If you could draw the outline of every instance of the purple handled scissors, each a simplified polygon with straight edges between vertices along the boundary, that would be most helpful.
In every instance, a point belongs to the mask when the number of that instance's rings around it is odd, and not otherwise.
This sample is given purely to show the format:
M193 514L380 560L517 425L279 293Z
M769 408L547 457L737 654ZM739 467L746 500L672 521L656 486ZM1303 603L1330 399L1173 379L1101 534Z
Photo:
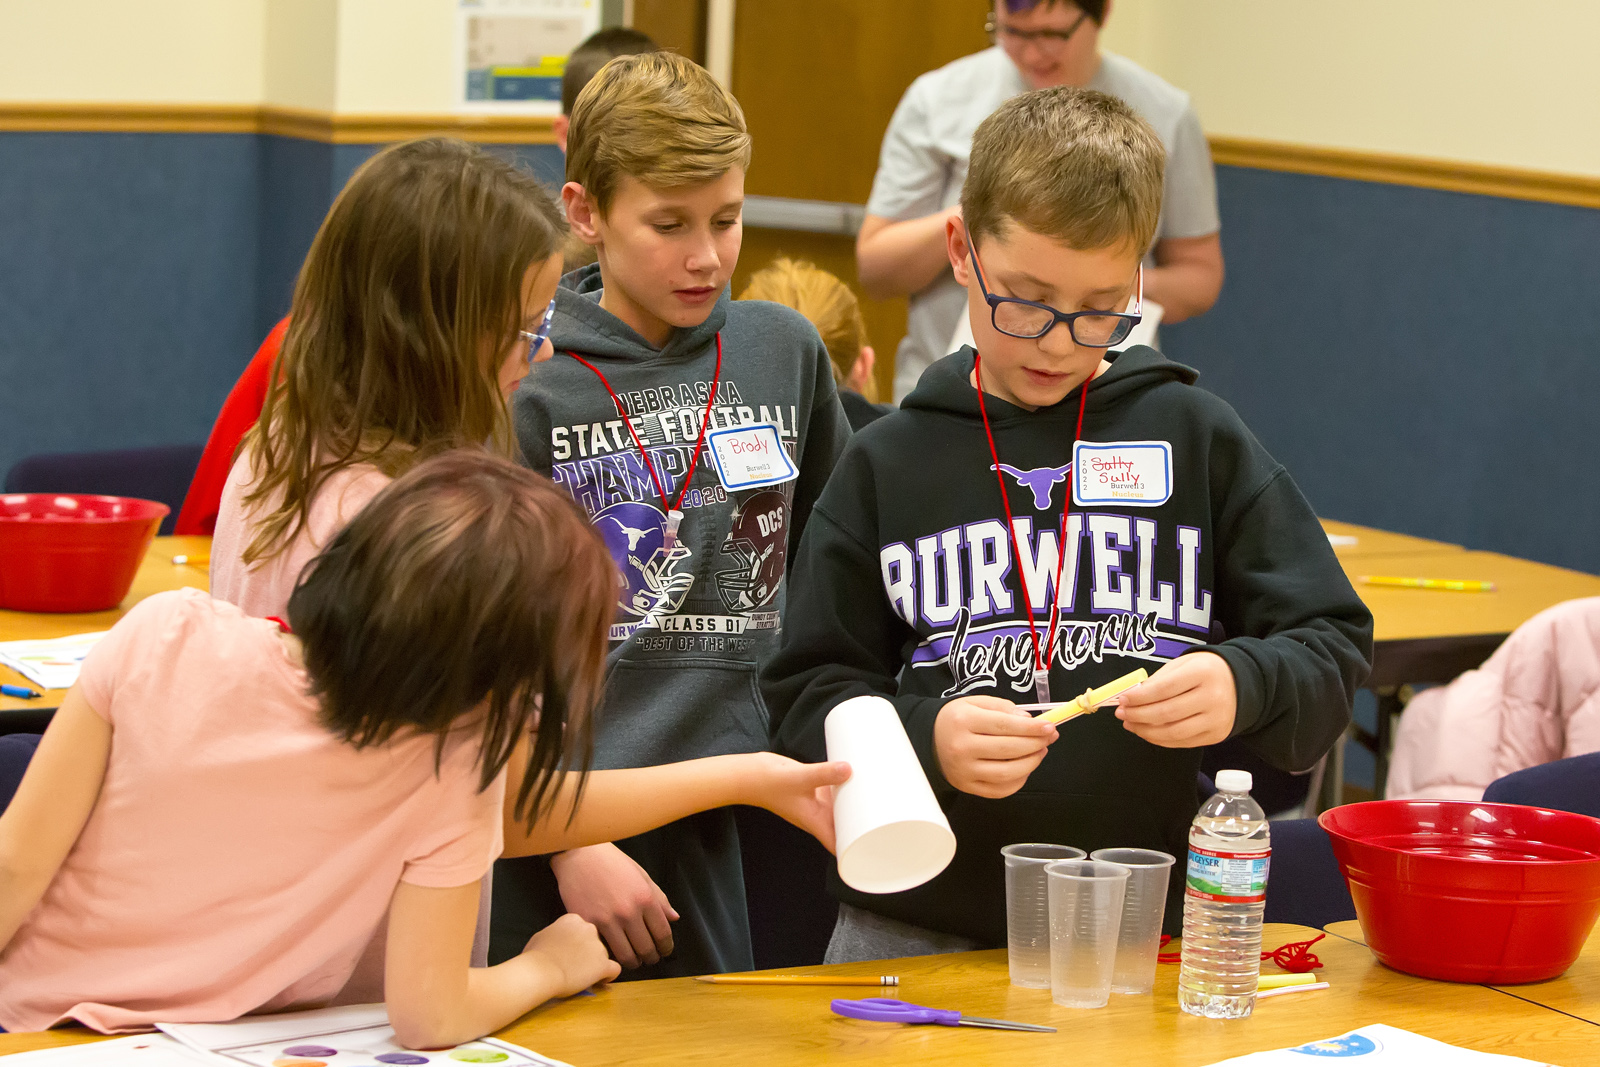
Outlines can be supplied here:
M1056 1028L987 1018L964 1016L960 1011L927 1008L896 999L882 998L836 999L831 1002L832 1011L839 1015L859 1019L910 1024L935 1024L947 1026L967 1026L1007 1030L1054 1033Z

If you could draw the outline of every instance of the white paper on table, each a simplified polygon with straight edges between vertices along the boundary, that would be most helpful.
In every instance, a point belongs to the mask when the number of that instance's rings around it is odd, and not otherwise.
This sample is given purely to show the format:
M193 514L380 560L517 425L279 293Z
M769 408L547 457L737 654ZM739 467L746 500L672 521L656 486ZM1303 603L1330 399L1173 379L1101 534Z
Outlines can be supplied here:
M839 703L824 719L828 760L851 763L851 779L835 790L834 814L837 863L841 880L858 891L874 893L900 892L921 885L941 872L955 855L956 841L893 705L881 696L859 696Z
M1359 543L1359 537L1351 535L1345 535L1329 533L1327 536L1331 545L1335 547L1344 547L1353 546Z
M195 1067L219 1064L216 1058L189 1048L166 1035L157 1033L137 1035L109 1040L12 1054L6 1057L8 1067L116 1067L121 1064L136 1067Z
M1116 346L1116 350L1123 350L1138 345L1144 345L1159 349L1158 328L1164 312L1162 305L1146 297L1143 303L1140 322L1136 325L1127 338ZM968 314L961 314L948 346L948 352L954 353L964 346L976 347Z
M0 643L0 662L45 689L67 689L76 683L83 660L107 631L101 631L60 638L40 640L24 640Z
M1383 1024L1374 1024L1335 1037L1323 1039L1293 1048L1254 1053L1217 1062L1208 1067L1306 1067L1323 1062L1353 1063L1361 1067L1555 1067L1544 1062L1465 1049Z
M560 1061L547 1058L514 1044L490 1037L445 1049L426 1051L406 1049L397 1043L384 1004L356 1005L274 1015L250 1016L225 1024L157 1024L161 1030L194 1049L226 1057L229 1061L260 1067L270 1067L276 1060L299 1057L317 1059L317 1053L296 1050L313 1046L368 1057L397 1053L407 1057L406 1063L460 1066L464 1062L498 1063L502 1067L569 1067ZM484 1053L481 1058L467 1059L455 1053L474 1051Z

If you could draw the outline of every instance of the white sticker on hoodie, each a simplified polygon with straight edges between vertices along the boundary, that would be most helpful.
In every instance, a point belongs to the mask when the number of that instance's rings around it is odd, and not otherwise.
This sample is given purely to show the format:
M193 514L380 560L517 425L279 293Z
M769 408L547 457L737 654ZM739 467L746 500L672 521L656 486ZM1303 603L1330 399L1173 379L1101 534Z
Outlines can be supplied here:
M1162 441L1139 441L1106 443L1078 441L1075 446L1073 456L1073 499L1078 506L1117 505L1136 507L1155 507L1167 502L1172 494L1172 451L1169 443Z

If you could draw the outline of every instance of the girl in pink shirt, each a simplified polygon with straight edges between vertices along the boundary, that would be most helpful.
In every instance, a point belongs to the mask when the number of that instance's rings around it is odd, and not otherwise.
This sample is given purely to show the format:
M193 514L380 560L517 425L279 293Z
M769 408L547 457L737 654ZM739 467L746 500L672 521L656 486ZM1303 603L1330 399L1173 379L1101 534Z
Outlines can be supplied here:
M388 482L428 455L465 444L513 455L507 400L533 363L552 354L541 330L560 275L565 224L556 205L532 175L489 151L455 140L437 138L401 143L379 153L354 173L318 230L296 285L289 323L259 421L246 436L223 490L211 553L211 593L255 616L282 615L303 566Z
M506 400L534 363L552 354L542 332L561 270L565 223L553 201L532 175L494 154L457 140L434 138L398 144L379 153L357 170L330 209L309 251L296 285L290 319L259 420L245 438L223 488L211 552L211 593L255 617L283 616L302 569L384 486L424 457L461 445L488 446L508 457L513 453ZM383 941L379 936L340 1001L382 999ZM489 882L487 878L474 963L487 963Z
M501 1028L541 1002L607 981L619 973L592 925L571 914L533 937L523 954L490 969L468 968L481 879L496 855L537 854L638 833L700 810L732 803L762 804L830 841L829 790L849 774L844 764L800 765L765 752L653 768L583 773L617 578L608 551L578 508L546 479L478 449L460 449L419 464L375 497L309 566L289 602L286 628L187 589L144 600L95 649L50 727L0 828L0 1025L15 1031L75 1020L109 1033L164 1022L222 1022L248 1013L320 1006L341 989L387 910L387 999L391 1024L410 1047L446 1047Z

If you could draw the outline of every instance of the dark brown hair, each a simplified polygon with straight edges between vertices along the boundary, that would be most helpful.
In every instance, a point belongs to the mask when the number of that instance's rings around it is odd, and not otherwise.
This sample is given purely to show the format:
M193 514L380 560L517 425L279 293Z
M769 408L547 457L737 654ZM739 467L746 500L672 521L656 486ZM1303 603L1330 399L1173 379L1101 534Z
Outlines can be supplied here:
M306 521L311 501L329 476L355 463L371 463L391 477L438 450L489 442L509 455L512 449L509 414L498 384L498 370L521 325L523 279L527 269L558 251L566 225L552 200L531 173L496 155L461 141L436 137L390 146L362 165L337 198L314 240L296 285L288 329L259 422L244 441L251 453L253 483L244 503L254 513L245 562L267 558L284 548Z
M1084 251L1129 244L1142 255L1154 239L1162 202L1165 151L1154 129L1122 100L1097 91L1063 86L1032 91L1012 98L983 121L975 133L961 198L962 220L973 243L986 236L1003 237L1012 223Z
M1103 24L1106 0L1004 0L1004 5L1008 13L1014 14L1042 6L1047 8L1059 5L1074 6L1081 10L1097 25Z
M657 51L659 47L653 39L640 31L624 27L608 27L598 31L578 45L567 59L562 79L561 94L561 114L570 116L578 96L582 90L606 62L617 56Z
M526 733L532 736L529 766L513 810L531 821L545 806L558 772L586 769L591 749L591 717L603 680L608 627L616 597L616 568L603 542L575 503L547 479L479 448L462 448L422 462L381 491L308 566L289 601L288 620L304 647L305 662L326 728L357 747L383 744L405 729L434 734L442 756L445 738L464 716L482 709L481 787L490 785Z

